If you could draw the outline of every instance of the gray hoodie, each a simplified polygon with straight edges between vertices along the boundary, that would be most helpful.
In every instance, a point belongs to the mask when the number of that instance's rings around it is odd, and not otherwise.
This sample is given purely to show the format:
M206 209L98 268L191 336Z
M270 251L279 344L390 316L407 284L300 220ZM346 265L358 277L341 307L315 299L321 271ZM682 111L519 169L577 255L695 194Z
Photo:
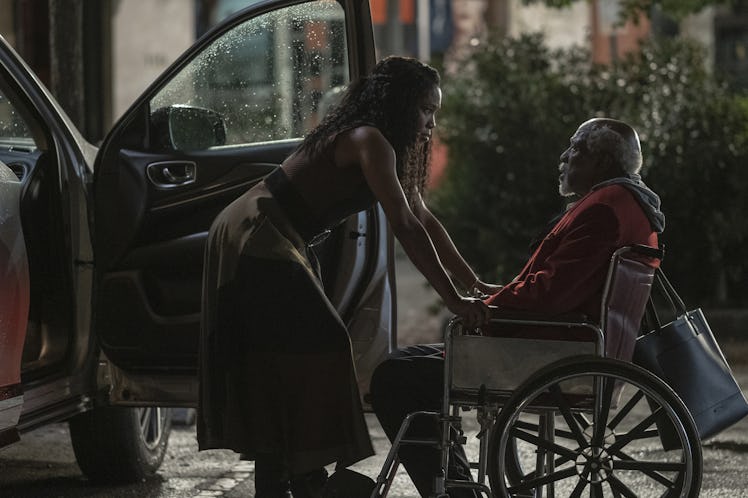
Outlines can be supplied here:
M622 185L633 193L644 211L649 220L653 230L658 233L663 233L665 226L665 216L660 209L661 203L659 196L646 185L638 174L628 174L624 177L617 177L600 183L591 188L596 190L605 186L616 184Z

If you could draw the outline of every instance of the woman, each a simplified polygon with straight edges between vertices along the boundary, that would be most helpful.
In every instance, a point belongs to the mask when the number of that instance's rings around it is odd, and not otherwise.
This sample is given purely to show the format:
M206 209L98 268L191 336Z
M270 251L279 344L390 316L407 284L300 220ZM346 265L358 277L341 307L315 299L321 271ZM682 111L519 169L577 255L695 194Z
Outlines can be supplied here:
M338 104L277 170L226 208L216 219L210 231L205 260L203 329L201 340L201 390L198 429L199 449L230 448L255 461L257 498L287 496L289 482L295 498L307 496L324 481L324 466L333 462L344 467L373 454L359 398L350 344L345 326L322 290L315 260L307 246L314 237L354 213L380 203L396 238L451 311L472 325L487 321L489 309L479 300L459 295L447 271L467 289L493 293L494 287L481 281L464 261L444 229L423 203L432 129L441 101L438 72L413 58L390 57L377 64L371 75L351 84Z

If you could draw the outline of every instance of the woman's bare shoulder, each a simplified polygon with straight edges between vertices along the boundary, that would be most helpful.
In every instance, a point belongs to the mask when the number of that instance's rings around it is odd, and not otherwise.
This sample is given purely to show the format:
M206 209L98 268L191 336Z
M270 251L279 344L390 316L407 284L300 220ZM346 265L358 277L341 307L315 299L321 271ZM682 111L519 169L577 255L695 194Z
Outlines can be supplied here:
M380 130L375 126L366 124L362 124L351 128L340 134L342 139L352 141L359 146L374 145L378 145L386 141L386 139Z
M340 135L336 141L336 156L346 162L360 162L366 157L380 157L380 154L395 154L389 142L378 128L370 125L362 125L351 128Z

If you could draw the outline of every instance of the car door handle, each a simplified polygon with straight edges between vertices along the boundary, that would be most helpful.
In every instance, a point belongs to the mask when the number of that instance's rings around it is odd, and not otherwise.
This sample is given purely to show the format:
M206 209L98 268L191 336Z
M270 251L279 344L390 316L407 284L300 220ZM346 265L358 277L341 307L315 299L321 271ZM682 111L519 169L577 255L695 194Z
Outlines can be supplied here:
M196 178L196 163L189 161L162 161L149 164L147 168L147 175L151 182L159 189L166 189L184 186L195 182Z

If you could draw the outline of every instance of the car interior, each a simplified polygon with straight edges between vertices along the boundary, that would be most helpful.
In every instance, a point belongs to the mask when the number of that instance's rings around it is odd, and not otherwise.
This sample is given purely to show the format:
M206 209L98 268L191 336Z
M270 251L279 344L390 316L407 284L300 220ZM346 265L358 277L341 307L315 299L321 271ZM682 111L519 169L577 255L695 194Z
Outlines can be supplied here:
M23 185L20 205L22 224L27 250L31 287L29 316L22 360L22 381L27 382L42 376L65 358L70 348L72 311L73 307L70 293L71 283L68 252L62 249L67 247L62 206L61 182L54 148L39 118L9 86L0 82L0 158L16 175Z

